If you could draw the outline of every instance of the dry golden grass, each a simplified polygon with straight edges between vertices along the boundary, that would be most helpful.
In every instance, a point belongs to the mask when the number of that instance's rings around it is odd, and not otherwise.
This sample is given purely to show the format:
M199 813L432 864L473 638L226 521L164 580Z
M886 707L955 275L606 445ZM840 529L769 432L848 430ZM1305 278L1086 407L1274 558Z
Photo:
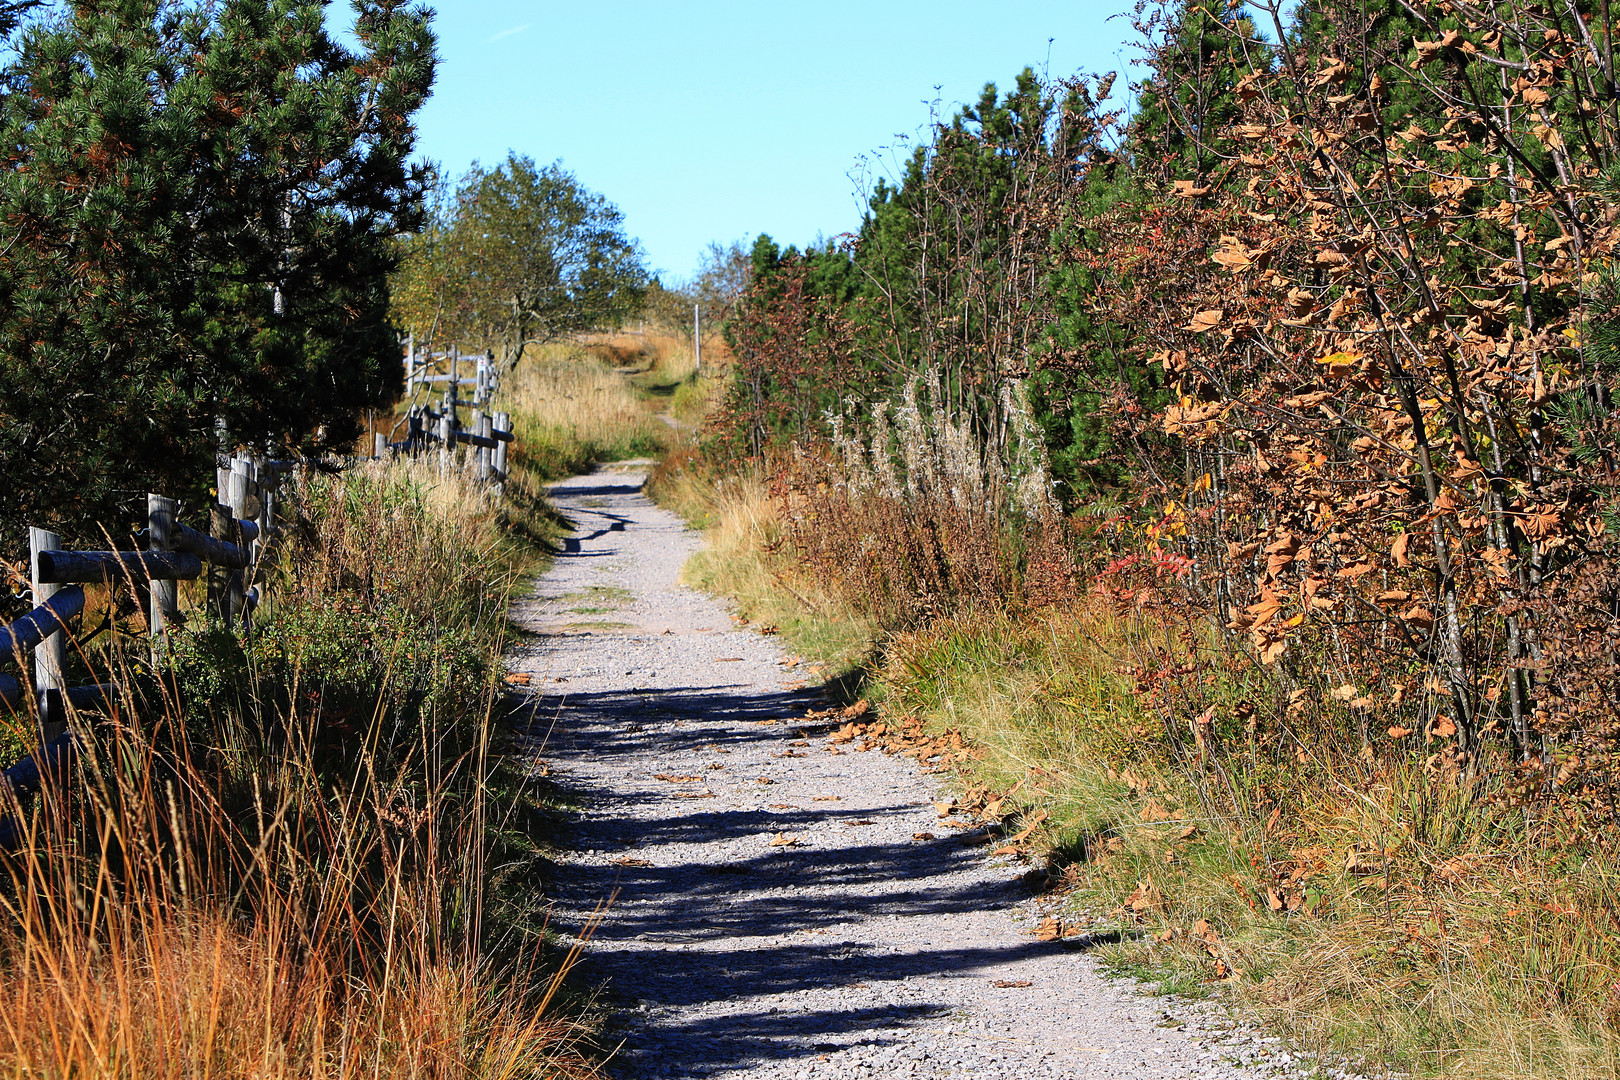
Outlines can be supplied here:
M648 394L656 406L661 406L685 430L697 429L713 413L724 396L733 360L729 349L717 334L705 341L700 373L690 334L650 328L643 332L603 336L584 345L587 352L599 359L631 374L636 385Z
M590 1060L573 1046L582 1034L576 1025L529 1004L493 977L454 963L423 966L423 958L402 948L381 987L358 983L288 924L248 927L214 913L181 904L176 910L147 910L140 902L115 907L116 925L64 925L60 918L22 932L0 936L0 957L14 969L0 976L0 1074L22 1077L174 1078L521 1077L590 1073Z
M512 453L514 462L545 480L587 471L595 462L654 456L662 452L672 435L668 426L658 419L654 405L626 374L572 347L556 346L540 349L532 359L527 358L507 378L502 390L511 405L517 437Z

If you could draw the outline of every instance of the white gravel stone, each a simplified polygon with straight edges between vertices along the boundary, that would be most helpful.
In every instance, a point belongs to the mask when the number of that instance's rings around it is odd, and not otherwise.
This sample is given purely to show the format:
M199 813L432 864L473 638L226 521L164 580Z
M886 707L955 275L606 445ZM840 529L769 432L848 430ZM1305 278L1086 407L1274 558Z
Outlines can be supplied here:
M616 1077L724 1077L742 1080L908 1076L1024 1080L1032 1077L1161 1079L1278 1076L1272 1069L1238 1067L1214 1040L1233 1036L1232 1022L1190 1003L1144 997L1102 976L1081 945L1039 942L1024 931L1030 914L1019 868L960 842L930 806L941 782L908 758L851 750L835 755L812 733L800 757L781 757L801 737L806 711L826 705L800 668L786 669L777 639L736 627L718 602L677 583L679 569L701 540L640 492L645 473L628 463L554 485L552 499L579 529L553 568L512 611L517 624L537 635L514 648L508 666L529 673L535 753L584 803L556 881L556 925L578 935L599 902L617 896L591 941L585 968L622 1007L613 1037L625 1040L608 1069ZM1288 1075L1305 1075L1310 1063L1278 1053ZM1244 1056L1265 1053L1243 1037ZM798 844L772 847L779 833Z

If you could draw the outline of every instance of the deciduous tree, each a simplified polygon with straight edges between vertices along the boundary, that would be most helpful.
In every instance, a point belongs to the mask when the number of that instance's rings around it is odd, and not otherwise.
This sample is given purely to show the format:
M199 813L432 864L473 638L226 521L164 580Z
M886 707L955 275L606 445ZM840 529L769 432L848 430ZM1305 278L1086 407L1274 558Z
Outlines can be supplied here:
M474 166L423 237L408 243L405 263L396 280L395 322L434 344L495 348L515 365L529 345L555 340L573 333L617 325L640 309L648 279L640 247L624 233L622 213L602 196L588 190L558 162L539 169L531 158L514 154L494 170Z

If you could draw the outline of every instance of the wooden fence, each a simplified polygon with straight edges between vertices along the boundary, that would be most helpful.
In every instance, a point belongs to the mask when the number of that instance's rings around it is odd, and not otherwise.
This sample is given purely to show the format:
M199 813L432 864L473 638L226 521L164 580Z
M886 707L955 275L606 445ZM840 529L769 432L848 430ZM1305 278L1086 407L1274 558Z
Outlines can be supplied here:
M0 629L0 665L10 658L20 667L21 677L0 674L0 706L10 710L30 709L37 722L39 747L0 775L0 846L13 846L19 826L6 809L70 766L75 744L67 723L69 713L92 710L116 699L122 691L116 683L65 687L63 675L70 629L87 605L86 584L133 590L144 596L154 662L161 657L167 636L179 617L178 581L207 577L206 604L225 626L249 629L265 585L256 579L266 540L273 534L279 482L298 463L235 454L216 473L216 498L205 531L178 521L178 502L155 493L148 496L144 546L133 550L75 551L64 549L59 534L38 528L30 529L31 612ZM436 447L442 471L457 467L457 447L467 447L463 465L480 481L500 487L507 479L507 446L513 439L508 412L489 412L499 379L490 355L419 354L410 341L406 346L406 437L396 443L374 432L372 459L422 455ZM446 386L438 402L418 400L429 387ZM461 409L471 409L463 425Z
M437 447L442 469L450 468L457 444L470 447L469 463L477 480L501 485L507 480L507 446L514 438L508 412L490 412L490 405L499 383L499 374L491 353L463 354L455 349L443 353L418 352L413 339L406 340L406 392L410 402L404 419L405 439L390 443L381 432L375 433L374 457L380 458L390 453L423 454L431 447ZM434 401L431 388L443 385L442 393ZM468 409L467 422L462 423L462 409Z

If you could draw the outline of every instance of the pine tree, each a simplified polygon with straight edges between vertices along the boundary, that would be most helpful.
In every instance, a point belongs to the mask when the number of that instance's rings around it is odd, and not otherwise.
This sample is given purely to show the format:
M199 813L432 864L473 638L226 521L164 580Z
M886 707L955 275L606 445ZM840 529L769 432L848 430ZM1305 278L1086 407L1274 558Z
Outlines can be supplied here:
M0 543L13 548L24 520L90 535L147 489L199 496L211 476L221 422L233 442L315 453L342 447L358 433L357 410L388 404L402 379L398 344L386 321L386 275L393 265L393 235L417 224L422 181L407 164L414 138L411 119L432 85L434 62L429 12L398 0L359 0L354 52L326 33L324 0L237 0L192 4L158 0L79 0L57 19L36 21L19 30L6 80L21 90L4 99L0 122L13 159L0 176L0 213L9 241L0 268L0 465L13 482L0 489Z

